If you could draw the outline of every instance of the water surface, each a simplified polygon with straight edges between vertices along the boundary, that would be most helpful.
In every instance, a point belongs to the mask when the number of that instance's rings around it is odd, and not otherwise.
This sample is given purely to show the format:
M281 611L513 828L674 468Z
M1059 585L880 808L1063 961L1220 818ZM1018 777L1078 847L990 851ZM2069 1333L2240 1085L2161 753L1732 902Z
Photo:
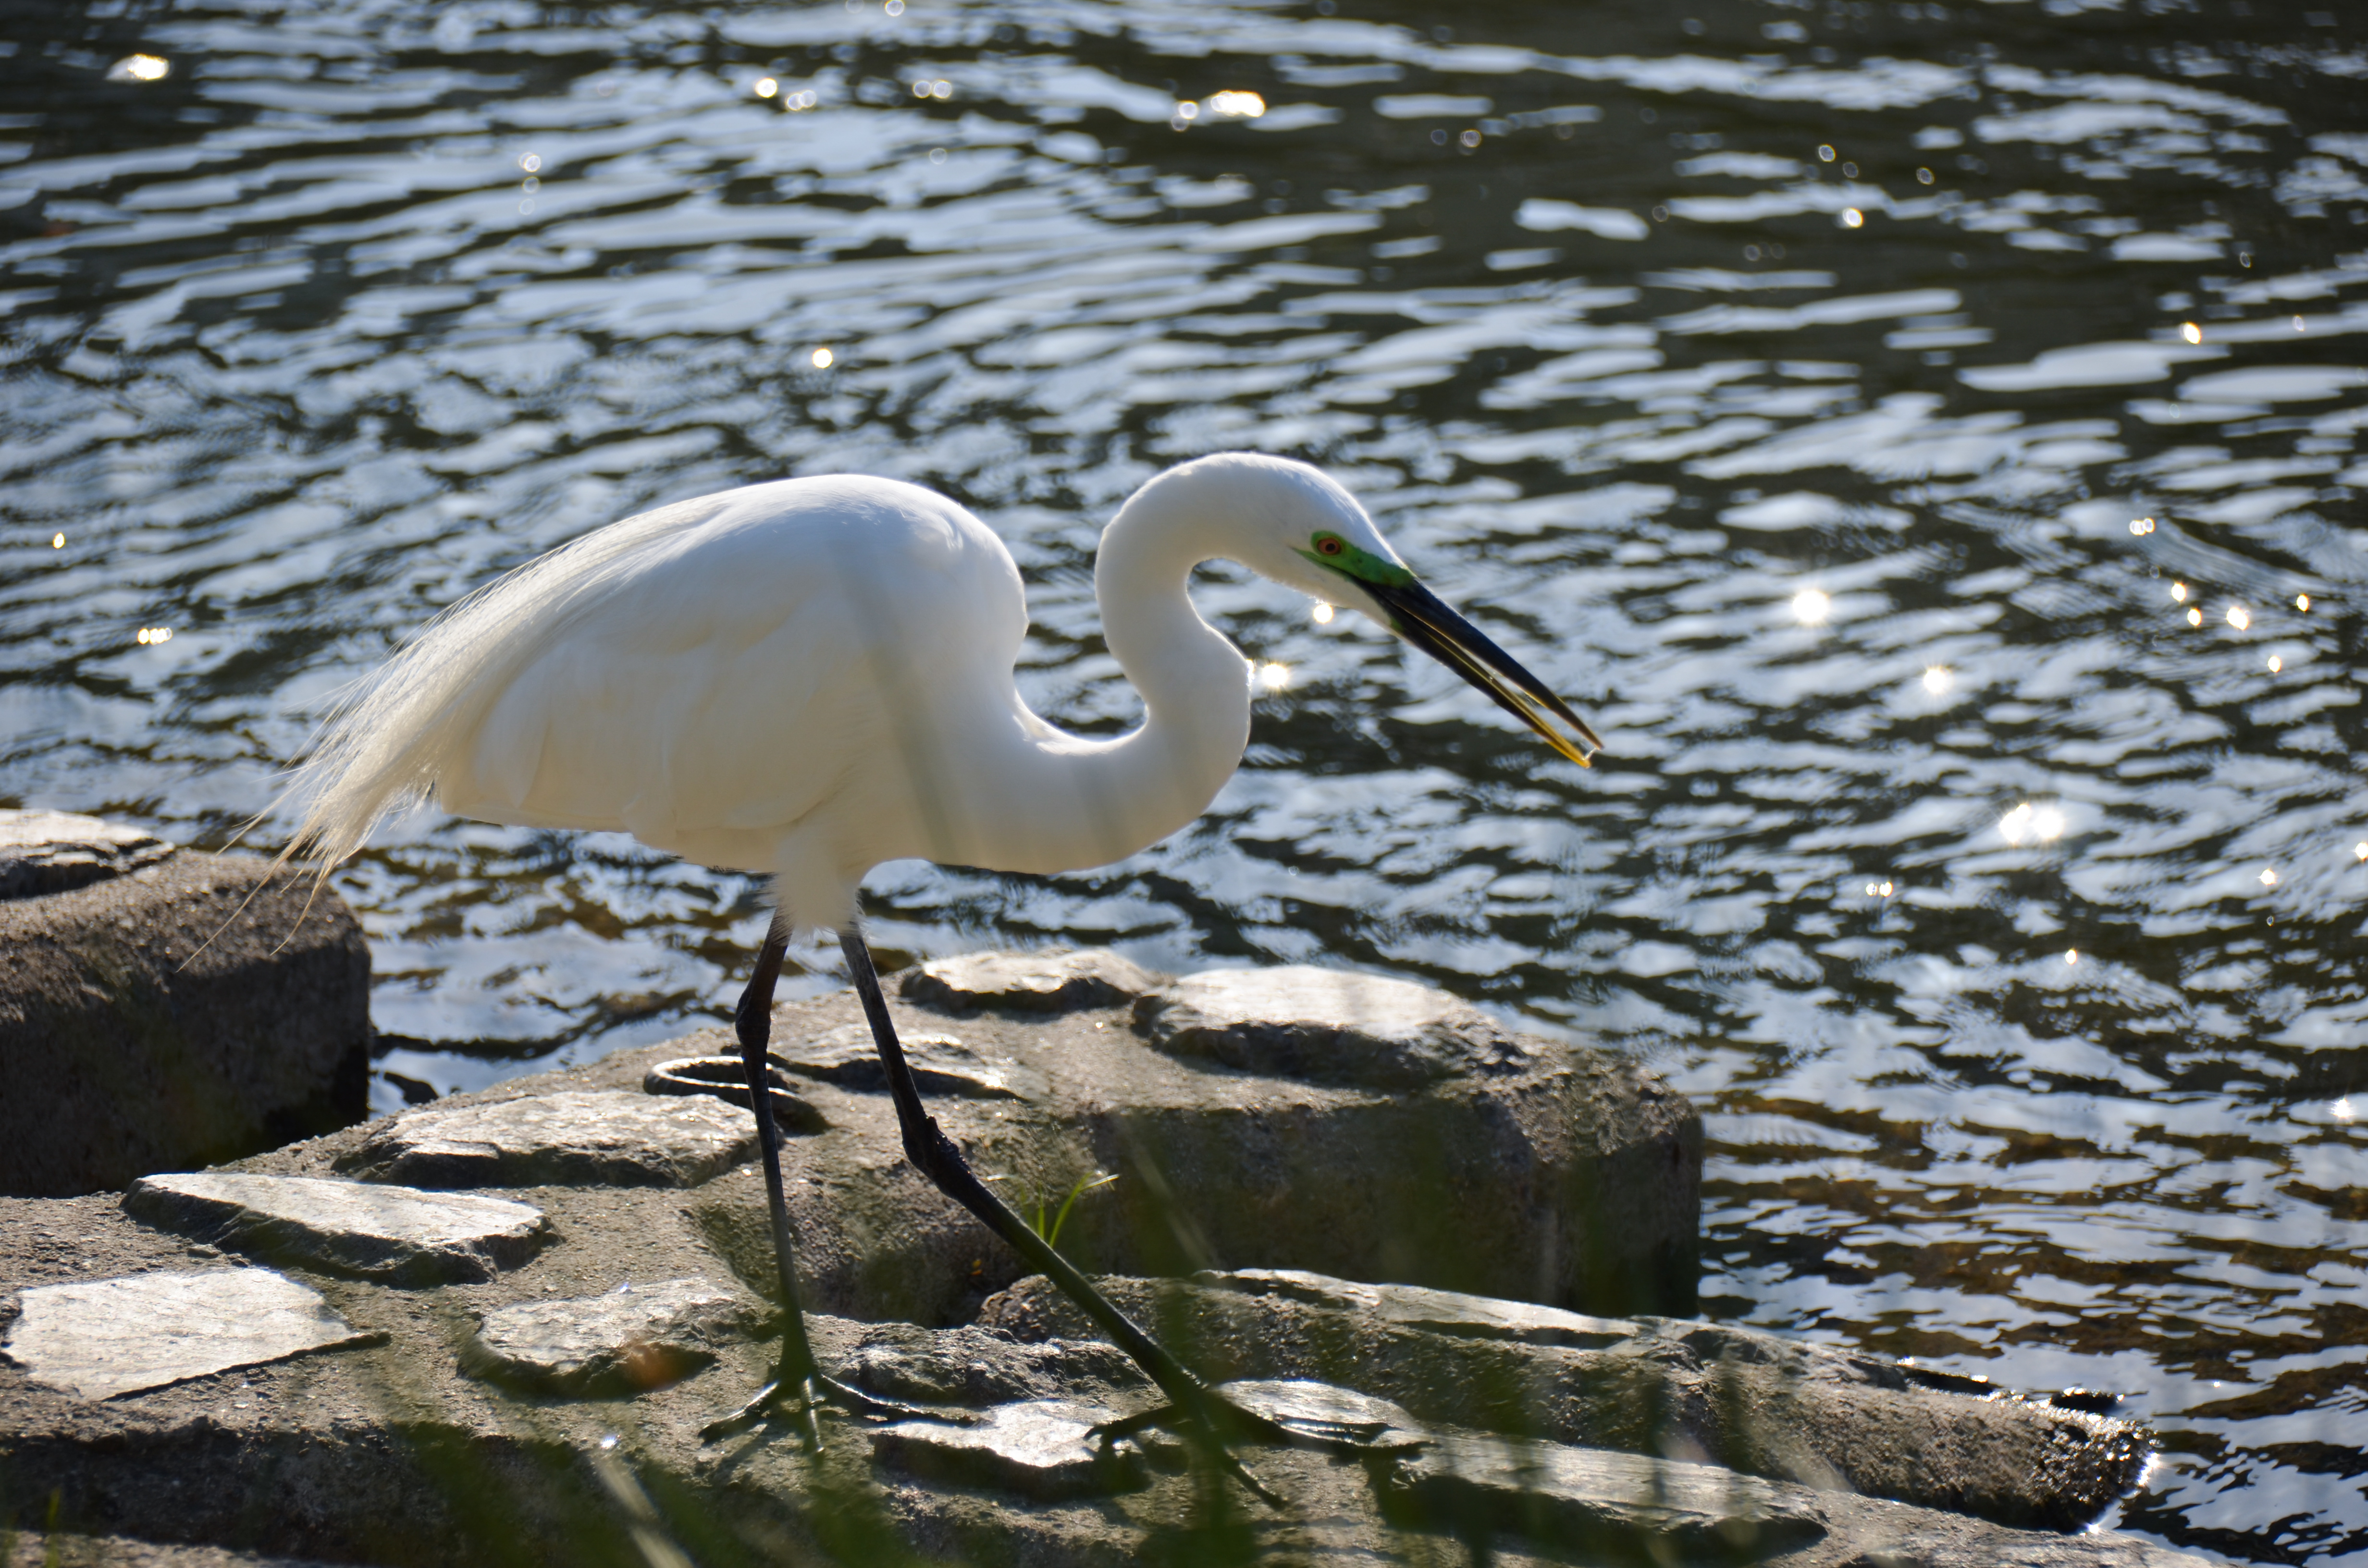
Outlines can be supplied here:
M0 82L0 801L104 812L208 844L267 804L324 701L442 605L533 554L649 505L782 474L860 471L931 483L976 508L1019 558L1036 617L1021 687L1057 722L1112 733L1138 711L1100 641L1088 575L1098 528L1135 483L1174 460L1243 446L1320 460L1355 489L1433 584L1582 705L1611 744L1593 771L1565 766L1368 626L1224 571L1202 583L1203 611L1288 683L1260 699L1248 765L1198 826L1106 872L1045 880L894 865L870 884L878 942L920 957L1005 943L1109 942L1160 968L1304 960L1429 980L1518 1017L1647 1053L1710 1115L1709 1311L2032 1387L2112 1389L2164 1432L2168 1464L2126 1526L2240 1562L2368 1559L2368 1004L2359 974L2368 845L2360 652L2368 564L2368 27L2352 7L2157 3L1520 6L905 3L716 6L95 1L8 13ZM393 825L338 881L374 940L381 1107L653 1040L722 1014L762 932L762 887L599 837L495 829L424 814ZM818 948L793 985L837 984Z

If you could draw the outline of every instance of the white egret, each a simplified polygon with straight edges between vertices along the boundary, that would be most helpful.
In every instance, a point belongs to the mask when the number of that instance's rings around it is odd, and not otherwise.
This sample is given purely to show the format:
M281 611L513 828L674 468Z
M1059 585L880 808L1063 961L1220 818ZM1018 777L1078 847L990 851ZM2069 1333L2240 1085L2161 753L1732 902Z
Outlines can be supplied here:
M1251 712L1252 665L1195 612L1185 587L1197 563L1225 557L1326 603L1359 608L1455 671L1580 765L1601 743L1561 699L1417 583L1347 490L1312 467L1267 456L1223 453L1162 472L1129 499L1102 535L1095 578L1107 643L1144 699L1144 722L1116 740L1072 736L1028 710L1012 673L1029 621L1015 561L992 531L953 501L912 484L873 478L816 477L764 483L670 505L592 532L468 597L435 621L342 710L293 785L308 807L290 851L344 860L391 810L427 794L455 814L507 824L626 832L656 849L772 877L777 911L735 1018L754 1106L765 1108L771 1003L788 940L796 929L835 930L868 1016L913 1163L1076 1300L1204 1435L1275 1437L1274 1426L1214 1397L978 1180L922 1107L859 926L858 885L874 865L902 857L1040 874L1119 860L1187 824L1208 805L1244 756ZM815 1397L878 1408L817 1368L802 1326L773 1117L756 1112L785 1313L778 1378L727 1428L789 1399L808 1420Z

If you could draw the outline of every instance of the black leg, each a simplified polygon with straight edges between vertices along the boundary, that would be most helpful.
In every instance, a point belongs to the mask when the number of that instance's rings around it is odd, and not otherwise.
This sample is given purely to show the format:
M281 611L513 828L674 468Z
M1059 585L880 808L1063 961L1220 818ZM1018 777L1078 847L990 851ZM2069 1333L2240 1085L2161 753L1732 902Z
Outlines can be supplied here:
M805 1328L795 1273L794 1254L780 1165L780 1132L772 1112L767 1058L772 1003L788 942L788 926L777 913L758 956L755 971L735 1010L735 1029L756 1118L782 1308L782 1339L774 1379L738 1411L706 1426L701 1435L712 1439L755 1426L777 1407L791 1405L808 1443L819 1447L819 1431L813 1414L814 1401L825 1398L860 1414L894 1418L945 1418L943 1414L875 1399L825 1375L816 1363Z
M1135 1430L1162 1417L1182 1417L1186 1432L1209 1437L1228 1469L1267 1502L1279 1501L1223 1449L1225 1443L1251 1440L1349 1449L1360 1446L1343 1433L1284 1427L1213 1392L1131 1320L972 1172L960 1152L926 1111L895 1032L867 945L852 925L840 932L841 944L869 1021L895 1105L905 1154L939 1187L982 1221L1033 1267L1048 1276L1146 1373L1170 1402L1170 1409L1113 1426Z

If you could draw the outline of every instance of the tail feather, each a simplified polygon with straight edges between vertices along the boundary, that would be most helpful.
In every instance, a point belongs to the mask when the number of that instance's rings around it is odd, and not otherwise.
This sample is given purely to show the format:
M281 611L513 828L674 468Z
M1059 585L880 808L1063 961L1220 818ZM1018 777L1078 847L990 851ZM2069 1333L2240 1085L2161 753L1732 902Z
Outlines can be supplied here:
M480 729L495 704L536 652L622 583L636 557L666 536L712 517L721 498L711 496L677 503L610 525L537 559L462 599L437 618L391 663L347 691L322 726L315 744L271 809L300 801L303 814L277 863L311 856L323 876L357 852L386 817L430 799L448 774L469 764Z

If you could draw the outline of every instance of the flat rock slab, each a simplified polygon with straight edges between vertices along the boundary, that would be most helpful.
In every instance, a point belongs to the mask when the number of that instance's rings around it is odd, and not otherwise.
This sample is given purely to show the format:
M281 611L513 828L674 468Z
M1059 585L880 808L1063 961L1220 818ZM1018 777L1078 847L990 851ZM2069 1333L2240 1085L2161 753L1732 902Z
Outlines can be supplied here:
M125 1197L122 1207L135 1218L185 1235L297 1264L400 1285L485 1281L528 1259L551 1236L548 1222L540 1210L512 1201L328 1179L230 1173L193 1173L143 1177Z
M1718 1467L1467 1432L1437 1437L1426 1449L1398 1457L1384 1493L1384 1506L1404 1524L1465 1536L1509 1532L1543 1547L1619 1561L1753 1562L1796 1551L1825 1537L1829 1528L1816 1494L1806 1488L1748 1478Z
M1217 1391L1241 1406L1285 1426L1316 1437L1348 1439L1379 1449L1411 1449L1429 1441L1419 1423L1395 1403L1327 1383L1297 1378L1293 1380L1241 1380L1220 1385Z
M22 1291L22 1309L5 1347L5 1355L38 1381L92 1401L148 1390L238 1368L266 1364L313 1351L374 1341L375 1336L356 1333L315 1291L270 1269L170 1270L101 1280L38 1287Z
M1062 1401L1033 1401L991 1407L969 1425L922 1421L901 1422L873 1433L873 1454L883 1464L923 1478L1010 1492L1040 1503L1112 1494L1140 1490L1147 1480L1147 1463L1140 1448L1128 1439L1106 1440L1093 1431L1097 1425L1115 1419L1114 1413L1099 1406Z
M957 1011L983 1008L1048 1014L1123 1006L1157 988L1162 980L1116 952L1099 948L1059 953L987 952L935 960L903 975L899 988L904 999L943 1010Z
M1217 970L1189 975L1135 1003L1134 1024L1156 1048L1179 1057L1209 1059L1246 1072L1306 1081L1391 1089L1415 1088L1459 1075L1511 1072L1530 1064L1531 1052L1501 1024L1443 991L1396 980L1306 965L1247 970Z
M2093 1523L2141 1480L2153 1443L2139 1426L1975 1384L1975 1393L1926 1387L1917 1368L1736 1326L1677 1319L1611 1320L1442 1290L1350 1282L1300 1271L1253 1269L1178 1280L1104 1279L1105 1293L1138 1322L1156 1325L1167 1348L1204 1376L1221 1379L1315 1379L1401 1403L1416 1421L1436 1428L1527 1432L1577 1448L1659 1455L1671 1444L1737 1471L1961 1513L2020 1529L2078 1530ZM1087 1321L1039 1276L985 1302L979 1324L1038 1342L1091 1332Z
M176 847L139 828L88 816L51 811L0 810L0 900L63 892L134 870L170 856Z
M949 1033L899 1031L899 1040L916 1085L923 1096L978 1099L1043 1099L1048 1092L1044 1075L1008 1059L992 1058ZM786 1046L775 1060L790 1073L853 1092L887 1094L886 1074L868 1025L848 1025L828 1029L806 1043Z
M752 1114L712 1096L656 1096L620 1091L556 1093L447 1109L425 1108L397 1114L336 1164L338 1169L373 1180L437 1187L573 1185L695 1186L757 1155L757 1130Z
M746 1339L757 1315L740 1297L702 1278L685 1278L627 1286L598 1297L525 1302L491 1312L461 1354L461 1365L472 1374L531 1392L571 1397L607 1397L642 1392L671 1383L711 1363L722 1346Z

